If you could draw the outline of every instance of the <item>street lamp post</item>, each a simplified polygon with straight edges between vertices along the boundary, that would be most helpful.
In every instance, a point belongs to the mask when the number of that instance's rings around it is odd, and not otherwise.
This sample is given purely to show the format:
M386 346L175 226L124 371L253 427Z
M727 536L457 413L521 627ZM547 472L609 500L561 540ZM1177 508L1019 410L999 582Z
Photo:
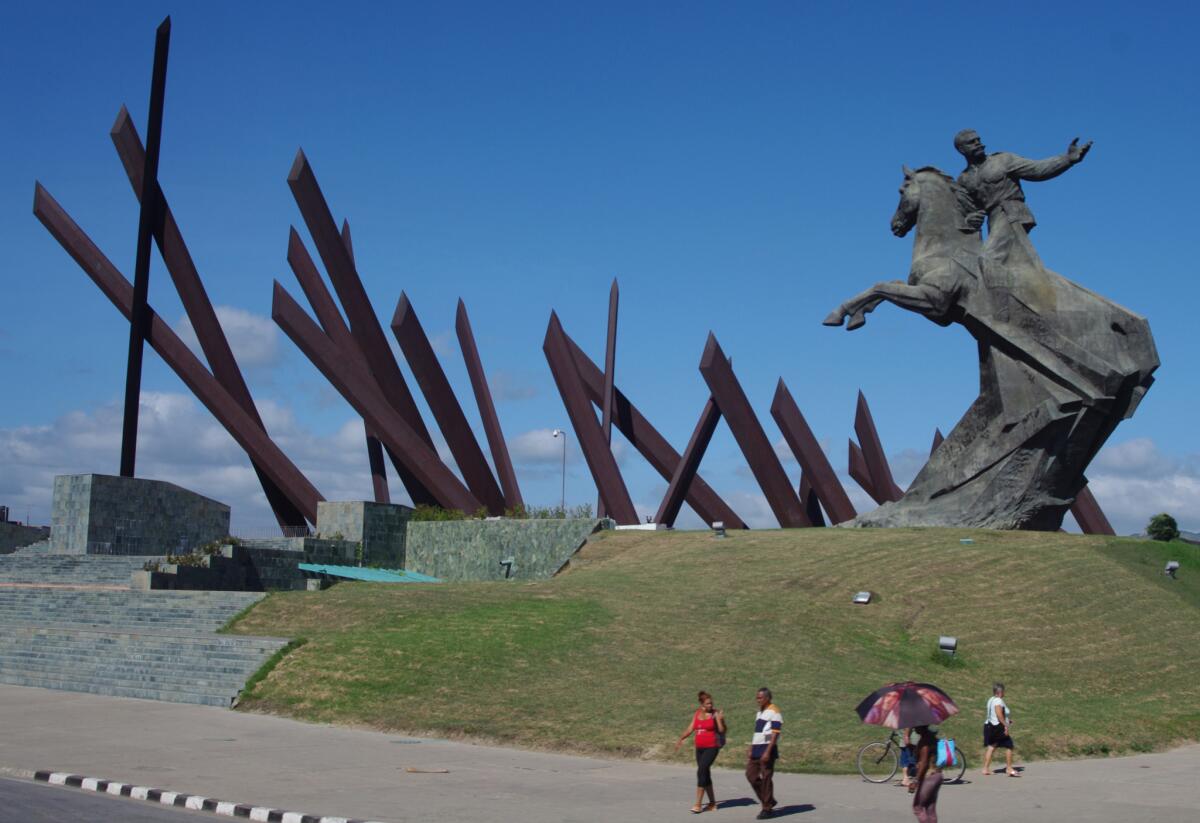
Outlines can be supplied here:
M566 445L567 433L563 430L557 428L553 430L553 437L557 438L562 437L562 488L560 502L560 508L564 517L566 516L565 507L565 474L566 452Z

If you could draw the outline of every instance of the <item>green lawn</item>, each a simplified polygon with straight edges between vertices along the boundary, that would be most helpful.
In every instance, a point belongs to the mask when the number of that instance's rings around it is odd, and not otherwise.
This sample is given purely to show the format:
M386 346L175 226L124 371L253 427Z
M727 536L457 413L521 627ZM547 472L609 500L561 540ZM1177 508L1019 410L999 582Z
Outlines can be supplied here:
M705 688L731 716L729 763L750 736L755 688L769 684L785 717L782 770L850 771L857 748L879 732L861 725L852 709L865 694L893 679L925 680L939 684L957 700L963 712L943 727L978 765L983 708L994 679L1006 681L1019 757L1026 759L1146 751L1200 738L1200 551L1195 546L1056 534L909 529L867 530L811 529L738 532L721 541L704 532L608 532L588 544L567 574L539 583L399 585L344 583L324 592L273 594L235 624L234 632L307 638L308 642L284 658L241 704L246 709L415 734L468 738L528 747L671 760L674 738L690 717L697 689ZM948 667L934 650L939 633L958 636L961 665ZM1160 574L1167 558L1182 562L1180 581ZM861 588L876 593L870 606L853 606L850 598Z

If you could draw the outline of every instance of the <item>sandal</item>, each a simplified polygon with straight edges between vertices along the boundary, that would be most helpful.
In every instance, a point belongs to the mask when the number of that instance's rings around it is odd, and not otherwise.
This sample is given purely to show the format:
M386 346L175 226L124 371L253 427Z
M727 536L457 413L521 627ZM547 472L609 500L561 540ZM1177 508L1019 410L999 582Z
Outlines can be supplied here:
M704 806L703 811L709 812L718 810L719 806L718 802L712 801Z
M697 804L690 808L690 812L693 814L698 814L702 813L703 809L700 805Z

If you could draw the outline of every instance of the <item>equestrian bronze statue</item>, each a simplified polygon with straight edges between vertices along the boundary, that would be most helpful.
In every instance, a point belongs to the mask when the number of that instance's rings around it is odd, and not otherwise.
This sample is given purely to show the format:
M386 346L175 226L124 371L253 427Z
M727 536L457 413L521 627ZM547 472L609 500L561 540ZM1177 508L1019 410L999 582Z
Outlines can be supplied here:
M969 164L957 181L933 167L905 169L900 202L890 226L898 238L916 228L909 279L882 282L842 303L823 323L855 330L865 324L867 314L886 300L942 325L961 324L979 343L980 394L898 501L887 503L847 524L862 526L962 526L1007 529L1057 530L1077 494L1086 486L1085 469L1120 421L1131 416L1153 380L1159 361L1147 320L1044 267L1028 236L1034 223L1018 181L1051 179L1082 160L1092 145L1073 141L1064 155L1037 162L1006 153L987 155L974 131L963 131L954 140ZM986 215L989 230L986 242L979 231Z

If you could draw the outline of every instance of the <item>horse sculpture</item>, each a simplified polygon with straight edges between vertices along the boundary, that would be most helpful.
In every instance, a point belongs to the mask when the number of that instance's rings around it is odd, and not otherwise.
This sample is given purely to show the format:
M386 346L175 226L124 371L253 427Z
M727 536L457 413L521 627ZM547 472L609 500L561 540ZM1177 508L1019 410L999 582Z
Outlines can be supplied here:
M1045 268L1022 228L981 238L972 199L949 177L932 166L912 171L905 166L900 202L890 224L898 238L917 227L909 280L881 282L841 304L823 322L855 330L865 324L867 314L886 301L918 313L941 325L960 323L979 343L980 395L922 469L904 496L850 522L860 526L967 526L1009 529L1056 530L1085 482L1084 470L1120 421L1131 416L1153 380L1159 360L1146 320Z

